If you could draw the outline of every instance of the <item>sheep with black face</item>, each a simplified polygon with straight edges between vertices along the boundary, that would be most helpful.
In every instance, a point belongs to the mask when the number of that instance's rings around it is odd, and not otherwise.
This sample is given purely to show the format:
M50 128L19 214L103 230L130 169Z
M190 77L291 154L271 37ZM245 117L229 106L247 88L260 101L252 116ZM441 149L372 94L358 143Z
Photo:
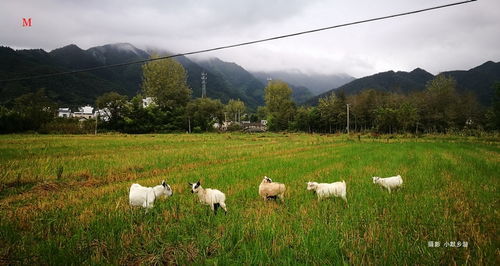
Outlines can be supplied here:
M286 190L286 188L284 184L280 183L276 183L272 181L269 177L265 176L261 182L259 186L259 194L265 201L269 199L276 199L278 198L283 201L284 199L284 194Z
M225 212L226 215L227 211L227 207L226 209L225 198L226 200L225 194L220 191L216 189L212 189L208 188L206 189L202 187L200 181L199 181L195 183L188 183L191 187L191 192L194 193L198 194L199 200L202 204L209 205L212 211L214 211L214 214L217 214L217 210L220 206Z

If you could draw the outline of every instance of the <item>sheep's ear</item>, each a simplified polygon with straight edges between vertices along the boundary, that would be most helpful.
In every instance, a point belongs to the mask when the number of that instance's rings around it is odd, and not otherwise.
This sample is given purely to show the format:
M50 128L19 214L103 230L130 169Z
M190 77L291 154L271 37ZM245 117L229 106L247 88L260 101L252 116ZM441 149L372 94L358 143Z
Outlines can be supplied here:
M164 179L161 184L162 184L162 186L166 187L166 184Z
M191 187L193 184L189 182L188 183Z
M197 181L196 185L199 186L201 185L200 181Z

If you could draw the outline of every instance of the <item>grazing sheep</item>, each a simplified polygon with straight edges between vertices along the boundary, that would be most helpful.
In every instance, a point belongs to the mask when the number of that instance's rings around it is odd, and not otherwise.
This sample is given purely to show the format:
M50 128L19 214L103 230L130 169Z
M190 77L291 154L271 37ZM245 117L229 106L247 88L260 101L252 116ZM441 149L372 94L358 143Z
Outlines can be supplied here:
M217 214L217 209L221 206L224 210L226 215L227 214L227 210L225 202L225 194L218 190L209 188L205 189L201 186L200 181L196 182L198 183L193 184L188 182L191 187L191 192L193 193L197 193L200 201L203 204L209 205L212 211L214 211L214 214Z
M379 184L380 186L386 188L391 194L391 189L395 189L402 186L403 185L403 181L400 175L396 176L390 177L385 178L375 177L372 177L372 179L374 184Z
M280 183L275 183L270 179L266 175L259 186L259 194L265 201L269 199L274 199L278 198L283 201L284 199L284 195L286 188L284 184Z
M129 197L129 202L131 206L141 206L147 208L152 208L155 200L162 195L171 196L174 194L170 186L163 180L161 184L154 187L144 187L138 184L132 184L130 188Z
M345 202L347 205L346 190L346 185L345 180L341 182L327 183L307 182L307 190L311 190L315 192L316 193L318 197L318 201L324 198L331 197L331 196L338 197L342 198Z

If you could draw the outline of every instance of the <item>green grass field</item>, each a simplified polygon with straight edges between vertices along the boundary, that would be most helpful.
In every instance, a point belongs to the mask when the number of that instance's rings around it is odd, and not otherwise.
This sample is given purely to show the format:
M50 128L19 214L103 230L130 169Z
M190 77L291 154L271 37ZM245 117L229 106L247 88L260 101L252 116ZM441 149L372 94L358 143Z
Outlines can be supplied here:
M328 136L297 134L268 134L253 135L235 134L62 136L38 135L0 135L0 264L222 264L259 264L263 265L302 264L354 264L470 264L497 265L500 260L499 213L500 142L497 138L487 139L448 137L373 139L366 137ZM174 189L174 197L158 200L150 211L128 206L128 190L132 182L154 187L163 179ZM199 180L205 188L217 188L227 195L228 214L214 216L191 192L187 183ZM349 208L345 207L341 199L333 198L318 202L315 195L305 190L307 181L332 182L342 180L347 182ZM286 202L264 201L258 196L258 187L264 174L287 185ZM371 176L392 176L399 174L404 178L404 188L391 194L372 184ZM467 241L467 247L444 247L452 241ZM428 247L429 241L440 241L440 247Z

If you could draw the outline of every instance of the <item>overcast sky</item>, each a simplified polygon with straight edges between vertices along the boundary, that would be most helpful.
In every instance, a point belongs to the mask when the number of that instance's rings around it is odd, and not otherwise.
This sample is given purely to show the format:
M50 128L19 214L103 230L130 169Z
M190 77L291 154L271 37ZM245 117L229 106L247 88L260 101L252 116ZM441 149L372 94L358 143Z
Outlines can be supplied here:
M178 0L166 1L108 0L70 1L56 0L0 0L0 44L16 48L41 48L47 51L73 43L84 49L109 43L128 42L140 48L155 47L178 53L247 41L381 16L455 2L454 0L333 0L329 1L305 0ZM297 70L307 73L345 73L358 77L389 70L410 71L418 66L434 74L448 70L469 69L490 60L500 62L500 0L479 0L471 3L409 16L342 28L222 51L208 53L203 56L220 58L226 61L235 62L252 71L287 70ZM22 27L22 18L32 18L32 27Z

